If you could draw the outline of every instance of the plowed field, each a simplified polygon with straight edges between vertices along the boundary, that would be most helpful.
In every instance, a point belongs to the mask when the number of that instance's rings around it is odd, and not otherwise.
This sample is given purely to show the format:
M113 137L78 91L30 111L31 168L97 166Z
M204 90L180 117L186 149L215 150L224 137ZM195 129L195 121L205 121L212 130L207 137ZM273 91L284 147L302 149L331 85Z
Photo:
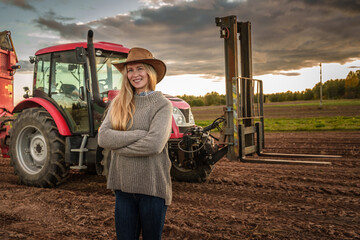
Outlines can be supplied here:
M258 163L244 163L237 161L230 161L224 158L216 164L212 174L206 183L187 183L173 182L173 202L168 211L162 239L360 239L360 132L297 132L295 133L269 133L265 134L266 144L265 152L324 154L342 155L342 157L318 160L331 162L331 165L268 164ZM46 189L27 187L19 184L7 159L0 159L0 239L115 239L114 216L114 195L106 189L105 180L102 176L92 176L74 172L68 181L56 188ZM302 158L301 160L315 161L314 159Z

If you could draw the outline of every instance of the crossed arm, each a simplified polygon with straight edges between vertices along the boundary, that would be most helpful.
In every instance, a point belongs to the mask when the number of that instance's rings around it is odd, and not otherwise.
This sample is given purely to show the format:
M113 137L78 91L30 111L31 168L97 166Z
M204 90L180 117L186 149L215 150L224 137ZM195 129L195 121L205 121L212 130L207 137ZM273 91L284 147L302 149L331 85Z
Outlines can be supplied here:
M121 148L114 150L114 152L122 155L128 157L144 157L158 154L162 152L169 138L171 133L172 111L172 106L170 102L166 102L155 114L151 122L149 130L146 135L133 143Z
M170 136L171 131L172 109L171 102L167 102L161 106L155 114L150 125L149 131L141 130L131 130L123 131L113 130L108 116L105 118L103 123L100 128L98 136L98 142L101 147L112 150L114 152L127 157L144 157L158 154L162 152Z
M127 131L113 130L112 127L109 117L109 114L107 114L103 122L100 127L98 134L98 145L106 149L113 150L127 146L146 136L147 132L148 131L142 130L129 130Z

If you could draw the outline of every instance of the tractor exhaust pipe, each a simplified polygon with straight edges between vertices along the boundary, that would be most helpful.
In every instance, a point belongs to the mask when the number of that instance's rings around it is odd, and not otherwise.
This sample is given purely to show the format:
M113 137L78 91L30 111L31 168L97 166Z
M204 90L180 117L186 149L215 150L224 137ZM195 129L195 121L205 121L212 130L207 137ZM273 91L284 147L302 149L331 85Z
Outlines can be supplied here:
M95 55L95 51L93 41L93 36L94 34L92 30L88 30L87 43L87 49L89 61L91 78L92 89L94 101L94 103L98 103L100 99L99 92L97 77L96 64ZM86 92L87 96L89 119L90 136L92 137L95 136L93 115L91 103L91 95L90 90L86 87L87 88ZM89 82L86 82L86 86L89 86ZM86 81L90 81L89 80L88 78Z
M101 106L105 107L105 103L101 100L99 92L98 81L97 76L96 61L95 50L93 40L94 32L91 30L88 31L87 42L87 49L89 58L90 72L91 72L92 92L94 100L95 103Z

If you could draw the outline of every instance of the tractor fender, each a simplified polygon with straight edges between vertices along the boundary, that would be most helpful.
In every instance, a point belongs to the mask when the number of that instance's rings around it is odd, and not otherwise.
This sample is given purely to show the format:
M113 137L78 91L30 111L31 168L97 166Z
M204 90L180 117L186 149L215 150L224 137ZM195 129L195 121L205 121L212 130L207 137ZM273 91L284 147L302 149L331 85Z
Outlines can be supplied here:
M64 136L71 136L72 134L66 121L62 115L54 105L45 99L36 97L32 98L26 99L16 105L12 112L13 113L21 112L23 110L29 108L38 107L42 107L46 109L52 117L54 120L60 134Z

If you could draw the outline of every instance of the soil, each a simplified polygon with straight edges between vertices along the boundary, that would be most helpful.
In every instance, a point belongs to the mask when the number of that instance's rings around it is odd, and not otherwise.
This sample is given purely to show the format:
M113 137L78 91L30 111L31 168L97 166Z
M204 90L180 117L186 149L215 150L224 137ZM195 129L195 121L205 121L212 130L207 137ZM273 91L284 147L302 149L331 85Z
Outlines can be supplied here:
M310 164L281 164L245 163L224 158L217 163L207 182L203 183L193 183L173 182L173 202L168 210L162 239L360 239L360 131L356 132L315 132L265 133L265 152L323 154L342 155L342 157L315 159L320 162L329 161L332 165ZM115 239L114 216L114 197L111 191L107 190L104 177L87 175L73 171L67 182L55 188L37 188L20 185L9 163L9 159L0 158L0 239ZM294 160L315 161L309 158L293 158Z
M302 106L300 101L296 102L300 106L291 106L281 107L282 104L293 104L293 102L273 103L266 103L264 106L264 114L265 118L300 118L333 117L339 117L337 116L349 117L360 116L360 105L348 105L340 106L328 105L324 105L320 110L318 106ZM214 119L222 115L224 106L205 106L201 107L192 107L192 111L196 120L205 120ZM256 108L255 113L258 116L258 112Z

